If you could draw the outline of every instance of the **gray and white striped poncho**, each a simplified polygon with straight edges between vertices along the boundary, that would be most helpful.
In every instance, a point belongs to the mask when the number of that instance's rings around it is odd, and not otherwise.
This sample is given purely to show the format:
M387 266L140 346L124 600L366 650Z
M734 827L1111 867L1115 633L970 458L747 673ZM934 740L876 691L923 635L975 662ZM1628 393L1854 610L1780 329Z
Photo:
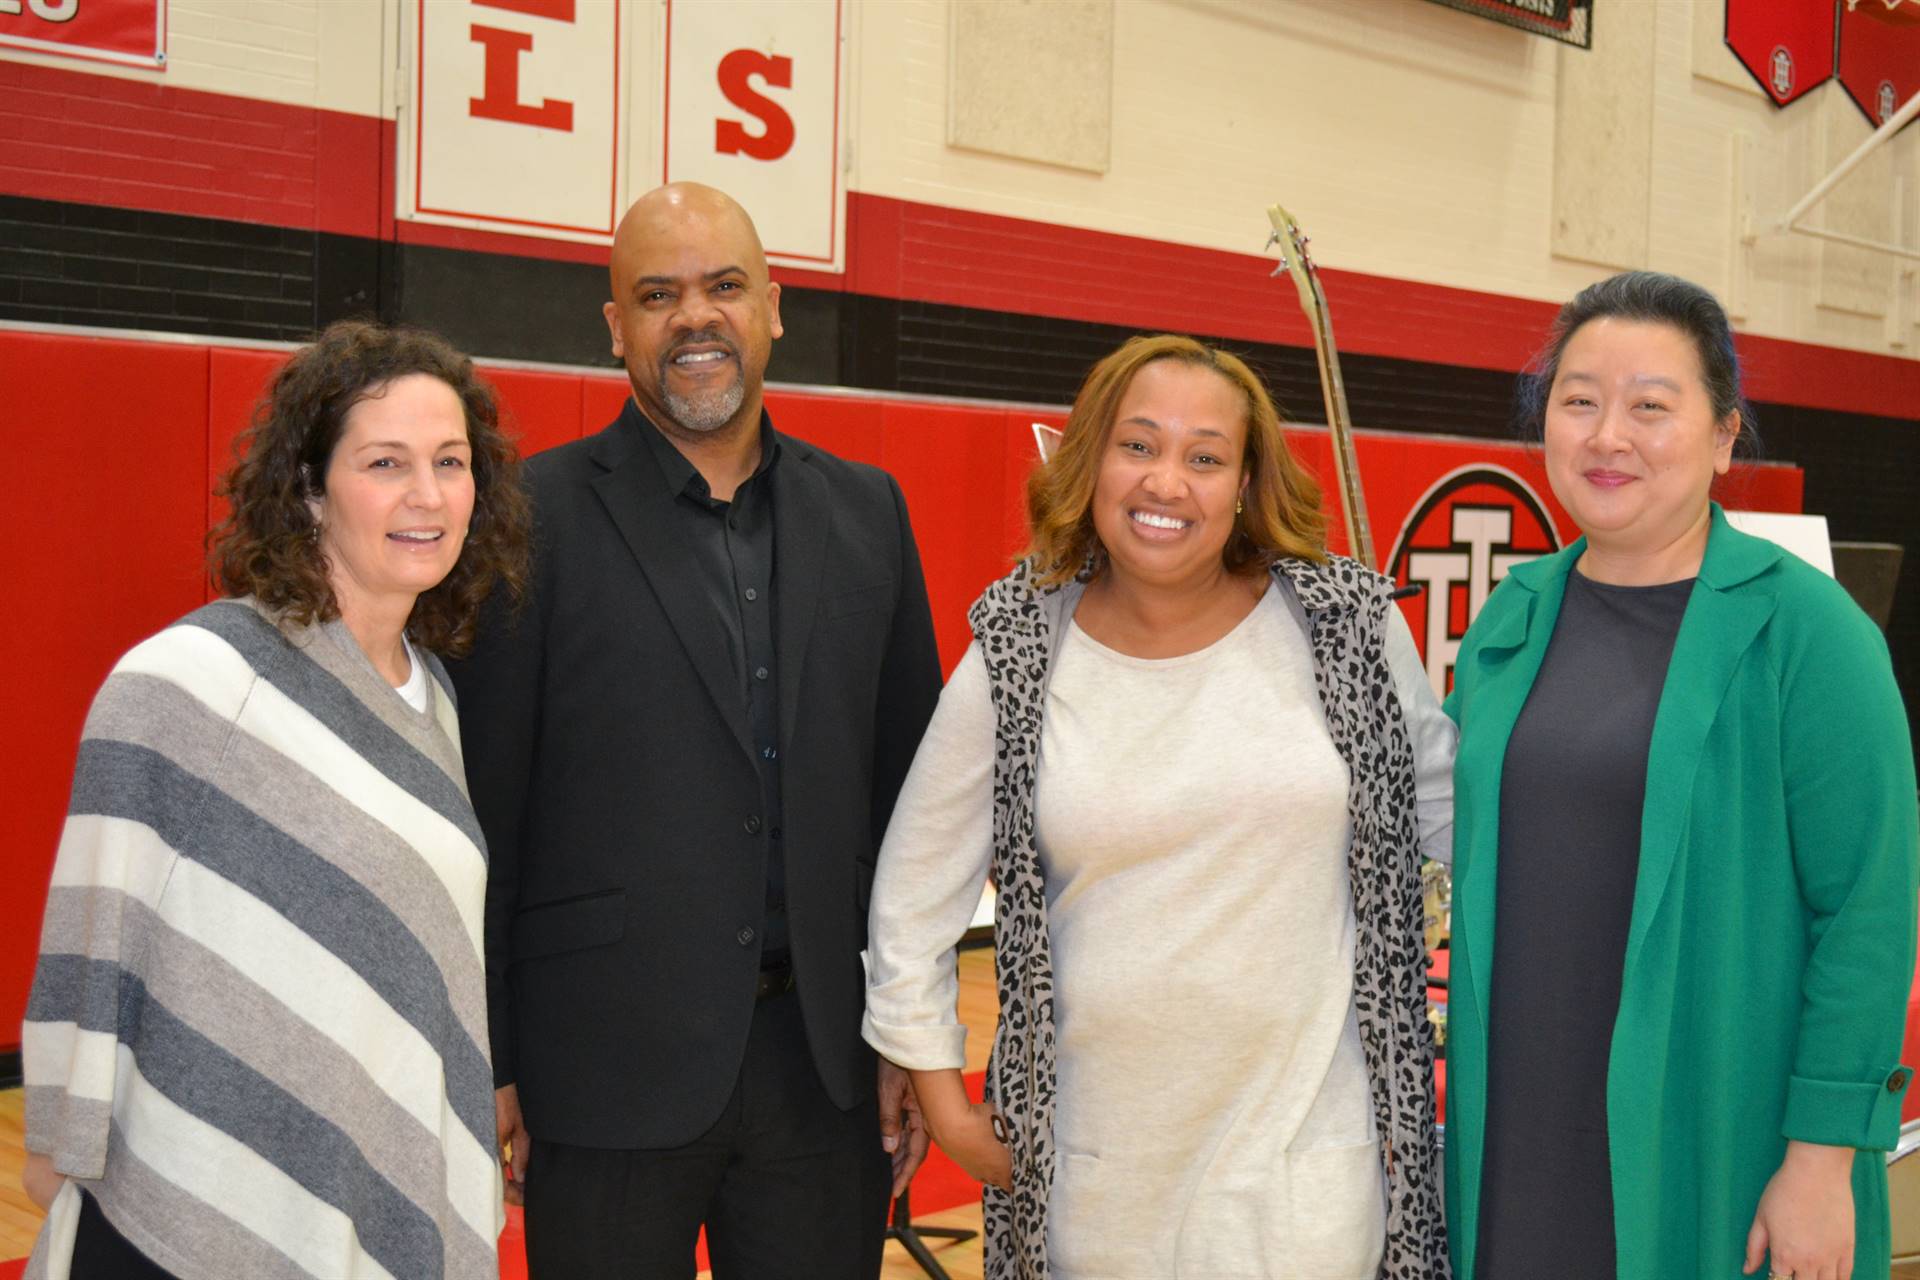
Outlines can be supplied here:
M433 660L428 714L418 713L384 683L340 622L282 633L251 601L225 600L200 609L126 654L98 694L84 730L23 1036L27 1144L84 1187L134 1246L182 1279L497 1277L499 1198L481 942L485 871L484 842L467 800L449 681ZM28 1275L48 1271L44 1237Z

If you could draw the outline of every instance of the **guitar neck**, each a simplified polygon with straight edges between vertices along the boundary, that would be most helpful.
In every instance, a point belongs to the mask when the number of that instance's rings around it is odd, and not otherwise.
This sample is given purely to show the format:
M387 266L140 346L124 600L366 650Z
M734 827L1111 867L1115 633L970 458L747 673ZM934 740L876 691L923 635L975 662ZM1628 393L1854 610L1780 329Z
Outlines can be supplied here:
M1323 297L1319 297L1313 316L1313 332L1332 447L1337 483L1339 487L1350 556L1371 568L1378 568L1369 525L1338 354ZM1315 280L1315 294L1320 293Z

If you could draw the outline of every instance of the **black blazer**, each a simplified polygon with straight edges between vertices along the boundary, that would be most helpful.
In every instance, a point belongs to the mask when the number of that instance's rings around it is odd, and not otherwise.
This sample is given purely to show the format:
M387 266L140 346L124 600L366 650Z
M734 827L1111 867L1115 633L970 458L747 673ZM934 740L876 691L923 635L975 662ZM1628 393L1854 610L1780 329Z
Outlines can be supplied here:
M599 435L538 454L526 467L537 519L532 590L520 611L490 610L472 657L453 668L470 791L490 848L485 928L491 1038L496 1084L515 1083L530 1133L561 1143L614 1149L684 1145L717 1120L736 1082L755 1003L764 906L767 848L746 708L721 632L671 520L672 495L642 432L651 429L632 403ZM922 572L900 489L889 475L783 436L773 481L780 762L790 950L815 1067L834 1102L849 1108L872 1092L875 1061L860 1039L867 904L879 841L942 683Z

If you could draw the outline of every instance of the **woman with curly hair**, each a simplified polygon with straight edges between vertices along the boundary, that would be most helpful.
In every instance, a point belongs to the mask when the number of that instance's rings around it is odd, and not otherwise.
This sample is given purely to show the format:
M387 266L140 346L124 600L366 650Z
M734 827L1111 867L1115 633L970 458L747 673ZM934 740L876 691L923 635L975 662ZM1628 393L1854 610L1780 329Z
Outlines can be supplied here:
M1241 360L1184 337L1134 338L1095 367L1076 400L1058 450L1028 481L1029 554L971 608L974 639L946 687L894 811L872 886L867 1040L912 1074L928 1131L963 1168L986 1183L987 1270L995 1280L1167 1280L1171 1277L1430 1280L1445 1273L1421 930L1420 850L1447 853L1453 737L1383 576L1324 551L1318 486L1288 453L1269 394ZM971 1104L961 1084L965 1030L956 1022L954 951L989 875L999 888L995 941L1001 1012L984 1104Z
M431 334L344 321L295 354L274 379L222 491L232 512L213 536L212 573L228 594L133 648L106 679L85 725L23 1035L28 1193L50 1212L27 1271L34 1277L496 1277L500 1203L480 938L486 851L466 794L451 686L437 656L466 650L483 597L524 584L528 517L515 453L469 360Z

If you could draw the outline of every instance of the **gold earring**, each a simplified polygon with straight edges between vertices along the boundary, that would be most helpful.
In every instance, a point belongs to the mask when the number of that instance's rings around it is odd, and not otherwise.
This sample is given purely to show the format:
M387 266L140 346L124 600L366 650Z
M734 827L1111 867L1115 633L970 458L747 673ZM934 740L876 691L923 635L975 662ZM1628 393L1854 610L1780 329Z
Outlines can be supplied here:
M1236 503L1235 514L1238 515L1243 513L1245 509L1244 500L1237 498Z

